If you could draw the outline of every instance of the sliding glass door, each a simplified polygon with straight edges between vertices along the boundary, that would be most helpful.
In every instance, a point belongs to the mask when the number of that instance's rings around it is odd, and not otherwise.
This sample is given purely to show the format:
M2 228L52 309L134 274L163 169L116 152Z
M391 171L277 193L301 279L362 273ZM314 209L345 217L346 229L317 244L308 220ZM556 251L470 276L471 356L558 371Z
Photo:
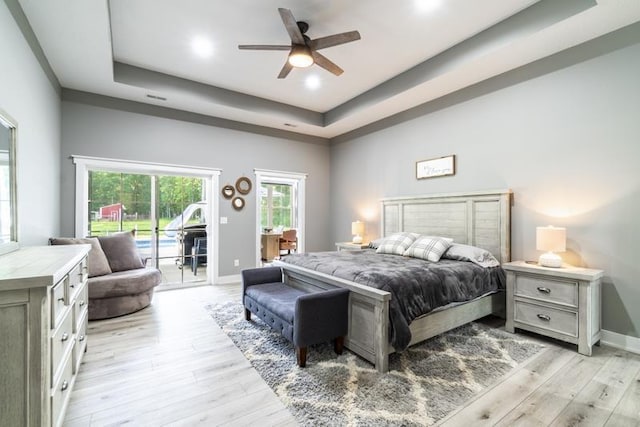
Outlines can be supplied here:
M90 170L88 174L89 187L88 210L89 235L96 236L112 234L116 232L129 231L134 233L137 246L141 255L146 261L147 266L154 266L162 271L164 284L179 284L206 281L208 254L207 249L206 213L208 208L206 201L206 179L193 177L156 175L119 172Z

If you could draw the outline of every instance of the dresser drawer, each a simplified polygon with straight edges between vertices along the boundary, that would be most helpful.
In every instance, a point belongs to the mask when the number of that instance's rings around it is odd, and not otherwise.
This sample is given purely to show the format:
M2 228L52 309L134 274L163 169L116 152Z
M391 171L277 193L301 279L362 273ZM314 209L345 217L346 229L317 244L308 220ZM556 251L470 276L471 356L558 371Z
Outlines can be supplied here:
M514 321L525 325L524 328L528 325L547 330L574 337L578 337L578 317L576 312L562 310L536 304L532 304L521 301L515 301L514 317Z
M516 296L522 296L540 299L546 301L569 305L573 307L578 307L578 283L573 281L564 281L548 279L535 276L523 275L516 275L515 286L514 292Z
M53 383L54 385L51 396L51 419L53 427L62 425L64 414L71 392L71 384L73 376L72 354L70 352L68 356L65 360L63 366L62 373L58 381Z
M82 260L68 275L69 281L69 301L73 301L77 293L81 288L83 283L85 282L86 268L86 260Z
M74 320L74 332L77 332L81 326L80 323L85 316L88 310L88 287L87 283L81 284L81 286L73 306Z
M62 359L68 352L70 347L73 343L73 317L70 310L67 310L66 314L60 322L60 326L56 329L51 338L51 368L52 382L56 379L60 373L60 369L62 369Z
M51 290L51 327L55 328L59 325L61 317L63 316L66 310L66 306L67 302L66 294L65 283L68 280L67 277L56 284Z
M74 375L78 373L79 367L85 350L87 346L87 337L86 333L88 325L88 316L86 315L80 320L79 324L80 326L76 336L76 340L74 348L74 359L73 364L74 368L73 371Z

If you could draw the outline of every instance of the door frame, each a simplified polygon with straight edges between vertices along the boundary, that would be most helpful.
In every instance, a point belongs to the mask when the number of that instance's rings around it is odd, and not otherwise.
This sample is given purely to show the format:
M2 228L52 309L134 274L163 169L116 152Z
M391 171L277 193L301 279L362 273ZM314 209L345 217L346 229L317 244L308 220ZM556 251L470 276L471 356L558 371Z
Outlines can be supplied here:
M219 260L219 207L218 198L220 169L177 165L104 158L71 155L73 162L76 166L75 187L75 236L79 238L84 237L86 232L89 228L89 207L87 202L89 198L89 171L121 172L151 175L167 175L182 176L205 179L208 213L206 219L207 245L214 250L207 253L208 265L212 267L207 269L207 283L213 284L218 282Z
M256 203L256 266L261 266L261 213L260 196L261 187L264 182L273 183L292 184L296 184L296 204L297 208L296 217L296 227L299 231L298 236L298 246L297 251L301 253L305 251L306 228L305 228L306 184L306 179L309 174L304 173L280 171L261 169L254 169L256 185L256 193L255 191Z

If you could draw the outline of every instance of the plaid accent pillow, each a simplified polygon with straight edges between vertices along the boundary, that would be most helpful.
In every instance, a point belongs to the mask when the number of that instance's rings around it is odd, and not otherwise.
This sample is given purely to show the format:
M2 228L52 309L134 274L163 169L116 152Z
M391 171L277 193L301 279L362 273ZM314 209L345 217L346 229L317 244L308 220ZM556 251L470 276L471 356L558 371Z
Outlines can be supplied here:
M419 235L420 234L405 232L396 233L384 239L379 245L375 253L390 254L403 255L405 252Z
M403 255L406 256L423 259L437 263L446 250L451 246L453 239L441 237L429 236L419 236L406 250Z

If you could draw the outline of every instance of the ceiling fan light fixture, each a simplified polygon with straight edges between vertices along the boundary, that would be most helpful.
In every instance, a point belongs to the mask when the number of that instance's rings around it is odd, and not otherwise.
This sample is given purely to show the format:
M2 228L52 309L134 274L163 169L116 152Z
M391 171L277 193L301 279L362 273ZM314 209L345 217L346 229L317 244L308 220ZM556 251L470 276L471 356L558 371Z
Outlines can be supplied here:
M288 62L294 67L301 68L305 68L311 66L314 62L313 58L312 58L310 49L306 46L294 46L288 58Z

